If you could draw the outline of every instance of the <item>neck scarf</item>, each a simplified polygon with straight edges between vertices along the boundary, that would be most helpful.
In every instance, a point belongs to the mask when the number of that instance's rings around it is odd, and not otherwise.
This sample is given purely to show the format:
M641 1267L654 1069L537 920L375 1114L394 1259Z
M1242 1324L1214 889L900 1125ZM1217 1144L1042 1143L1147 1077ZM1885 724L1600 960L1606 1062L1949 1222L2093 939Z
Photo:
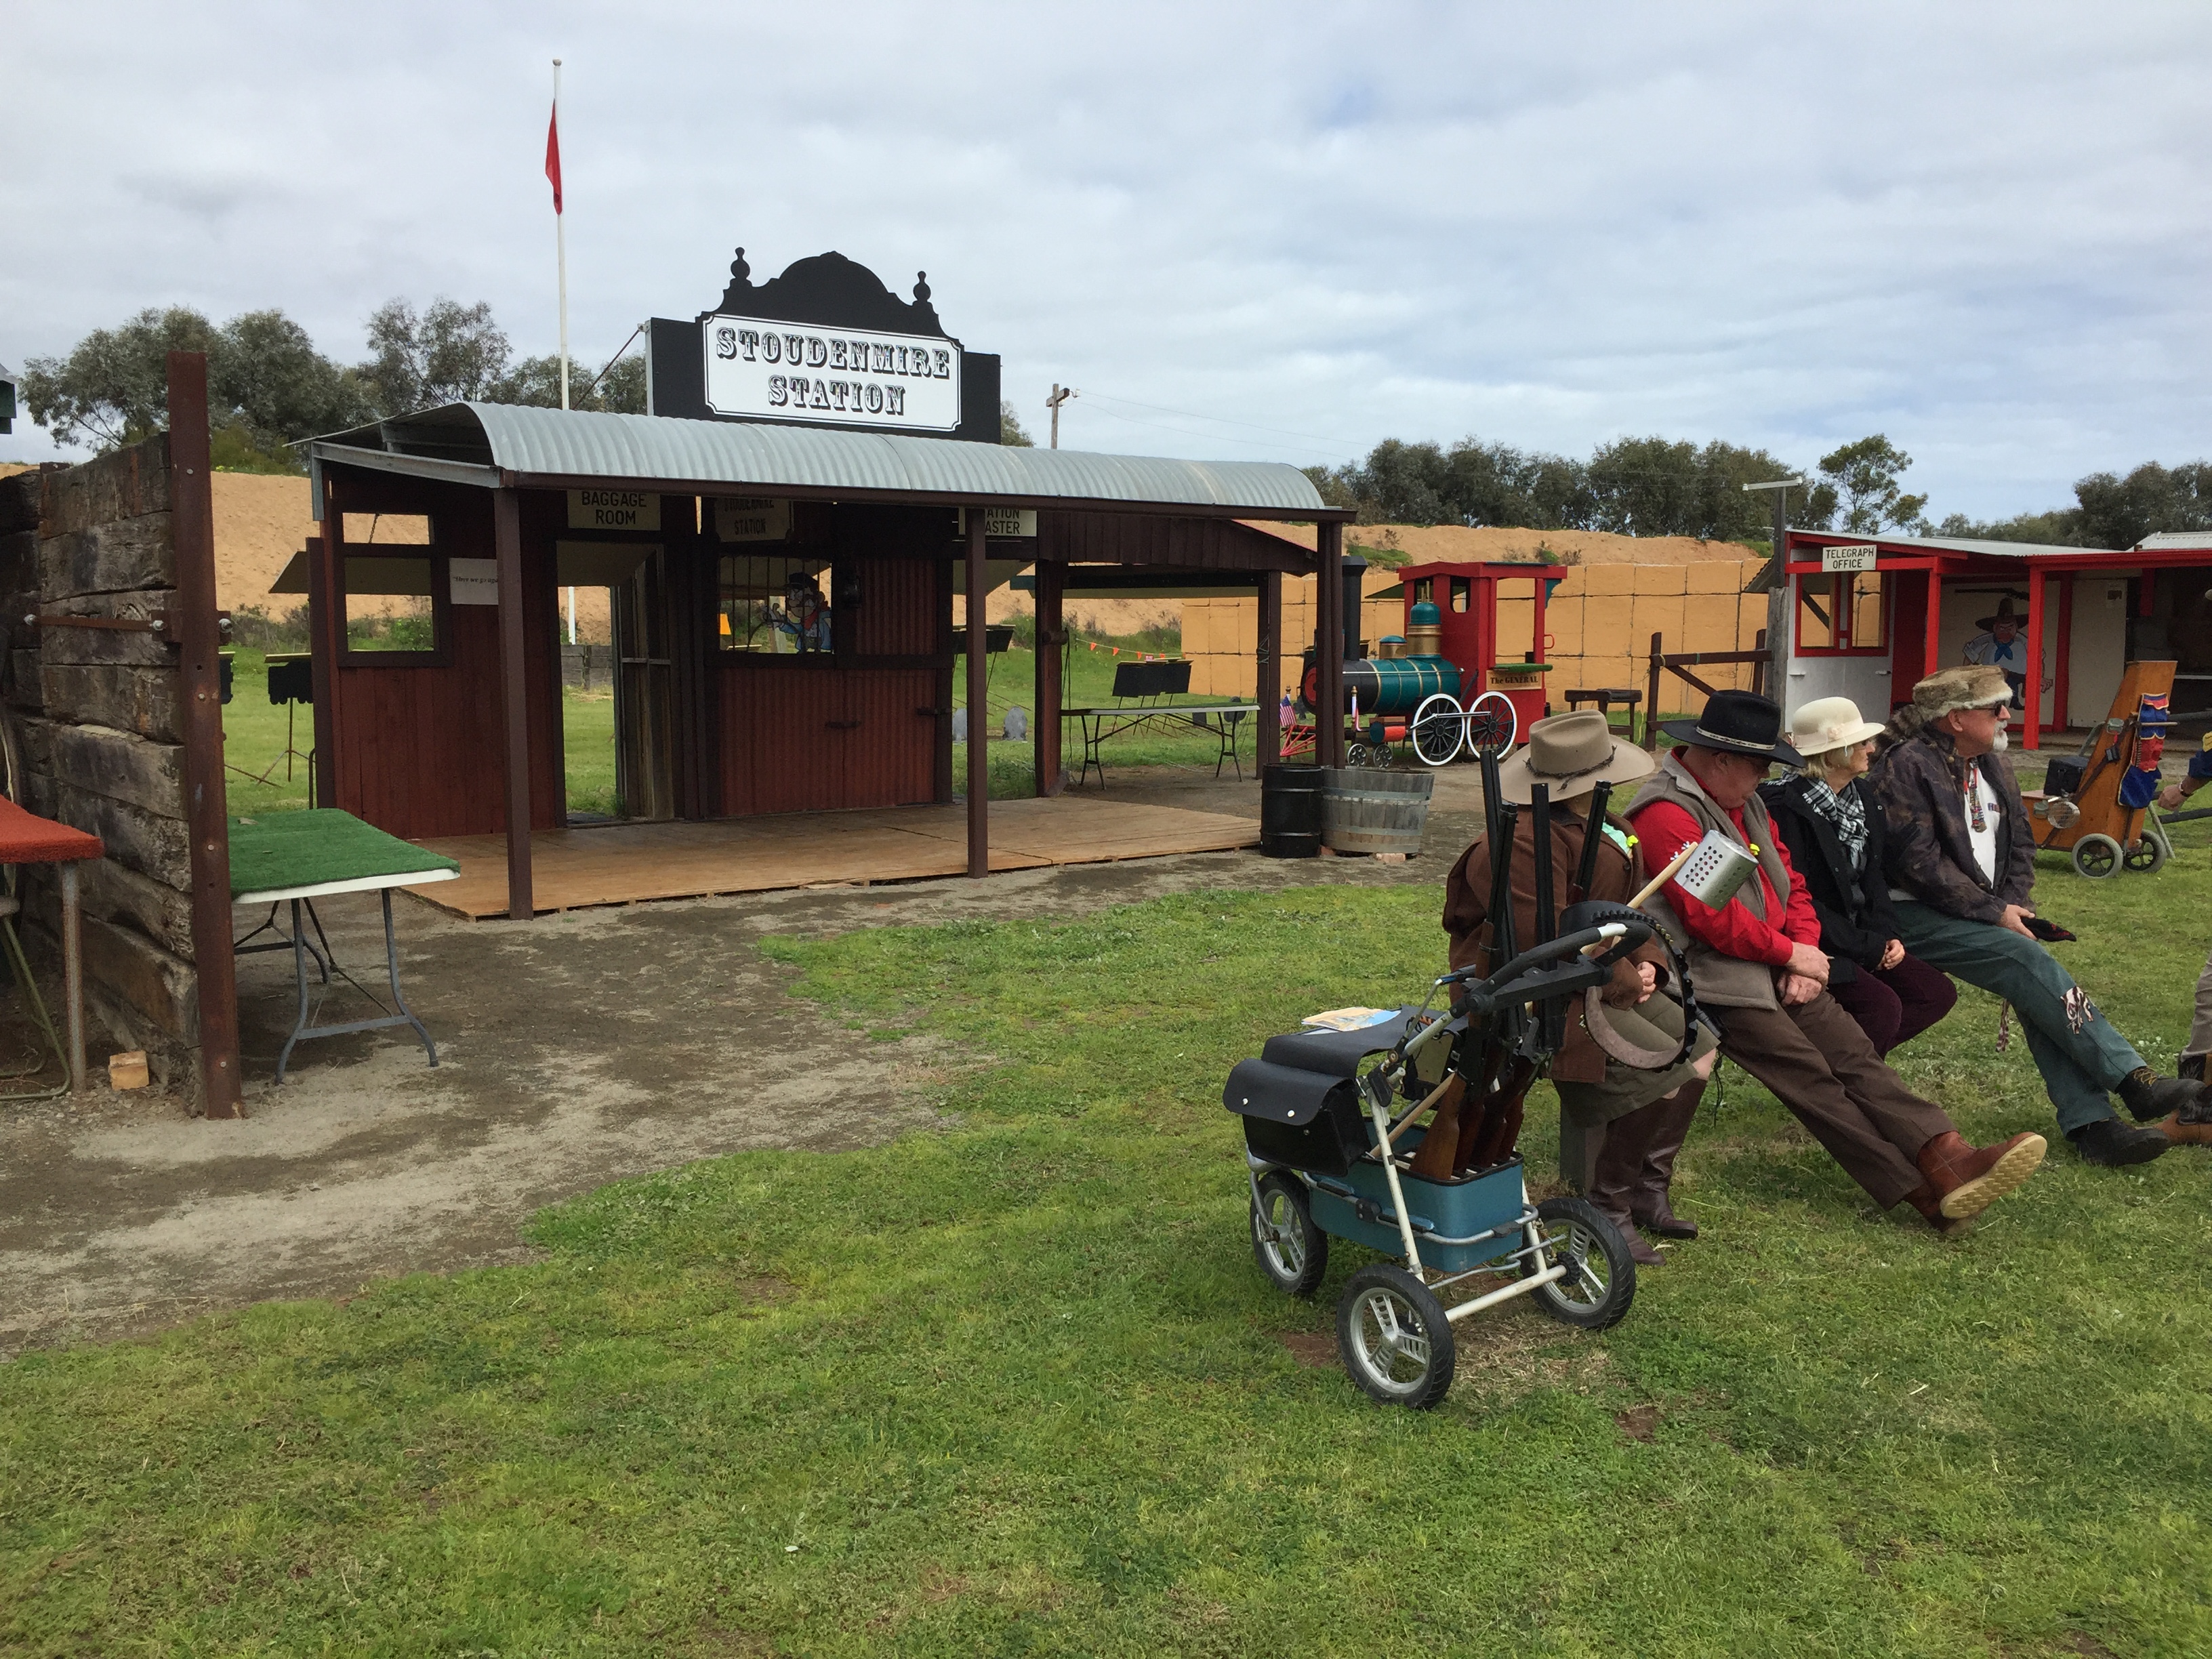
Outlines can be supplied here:
M1824 780L1808 779L1805 796L1807 805L1832 827L1855 872L1863 869L1868 835L1864 795L1855 780L1838 793Z

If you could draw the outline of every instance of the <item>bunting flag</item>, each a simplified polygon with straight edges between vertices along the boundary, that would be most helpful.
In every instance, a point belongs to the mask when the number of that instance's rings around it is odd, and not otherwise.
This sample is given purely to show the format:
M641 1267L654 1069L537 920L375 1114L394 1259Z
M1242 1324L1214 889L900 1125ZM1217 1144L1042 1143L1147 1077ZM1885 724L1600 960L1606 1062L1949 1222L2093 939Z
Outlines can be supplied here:
M550 118L544 166L545 174L551 186L555 210L557 216L562 213L562 187L557 126L557 102Z

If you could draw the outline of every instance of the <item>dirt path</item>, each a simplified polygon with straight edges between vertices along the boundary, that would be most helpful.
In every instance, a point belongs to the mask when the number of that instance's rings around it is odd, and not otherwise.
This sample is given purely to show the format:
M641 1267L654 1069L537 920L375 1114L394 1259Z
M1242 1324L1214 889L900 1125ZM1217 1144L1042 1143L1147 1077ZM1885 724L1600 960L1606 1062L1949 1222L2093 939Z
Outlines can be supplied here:
M440 1043L440 1066L389 1030L304 1044L283 1089L269 1081L292 1007L289 955L255 955L240 962L249 1118L232 1123L185 1120L173 1098L100 1091L88 1108L0 1103L0 1353L82 1337L105 1339L265 1298L343 1293L377 1276L524 1259L517 1227L537 1207L613 1180L708 1156L766 1147L836 1148L877 1141L935 1121L921 1093L947 1076L950 1058L923 1036L855 1049L810 1006L787 995L787 974L750 946L766 933L828 935L860 926L1066 915L1188 890L1440 881L1480 814L1472 775L1458 769L1443 777L1420 859L1393 866L1371 860L1267 860L1249 854L1204 854L908 884L653 904L542 918L526 927L459 922L410 902L400 911L404 985ZM1161 768L1115 787L1114 797L1258 814L1257 787ZM361 973L381 954L374 901L347 896L320 907L340 959Z

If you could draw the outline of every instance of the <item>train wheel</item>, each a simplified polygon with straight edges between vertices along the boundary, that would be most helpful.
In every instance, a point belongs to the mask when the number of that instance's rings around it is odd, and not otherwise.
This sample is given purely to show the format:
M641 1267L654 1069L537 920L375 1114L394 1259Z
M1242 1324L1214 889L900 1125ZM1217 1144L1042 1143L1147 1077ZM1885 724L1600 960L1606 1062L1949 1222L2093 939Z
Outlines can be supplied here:
M1473 701L1467 712L1466 745L1470 757L1477 757L1487 750L1502 758L1511 751L1518 735L1516 711L1511 701L1498 691L1486 691Z
M1467 717L1453 696L1441 692L1431 695L1419 705L1410 726L1410 736L1415 753L1421 761L1432 767L1442 767L1458 754L1465 738Z

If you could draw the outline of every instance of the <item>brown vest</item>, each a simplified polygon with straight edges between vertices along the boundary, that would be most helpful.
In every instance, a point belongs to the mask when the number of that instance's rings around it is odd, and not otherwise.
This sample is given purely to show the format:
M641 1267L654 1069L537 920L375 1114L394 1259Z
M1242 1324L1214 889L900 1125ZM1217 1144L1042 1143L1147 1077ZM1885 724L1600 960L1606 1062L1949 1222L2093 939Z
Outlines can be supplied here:
M1697 998L1713 1006L1779 1009L1773 968L1768 964L1721 955L1688 933L1662 891L1644 906L1682 948ZM1641 787L1627 811L1632 818L1644 806L1662 799L1686 811L1702 830L1715 830L1741 846L1746 842L1729 820L1671 752ZM1786 907L1791 884L1780 856L1765 802L1754 793L1742 809L1745 826L1765 878ZM1730 903L1743 905L1762 920L1768 920L1764 888L1756 881L1747 882Z

